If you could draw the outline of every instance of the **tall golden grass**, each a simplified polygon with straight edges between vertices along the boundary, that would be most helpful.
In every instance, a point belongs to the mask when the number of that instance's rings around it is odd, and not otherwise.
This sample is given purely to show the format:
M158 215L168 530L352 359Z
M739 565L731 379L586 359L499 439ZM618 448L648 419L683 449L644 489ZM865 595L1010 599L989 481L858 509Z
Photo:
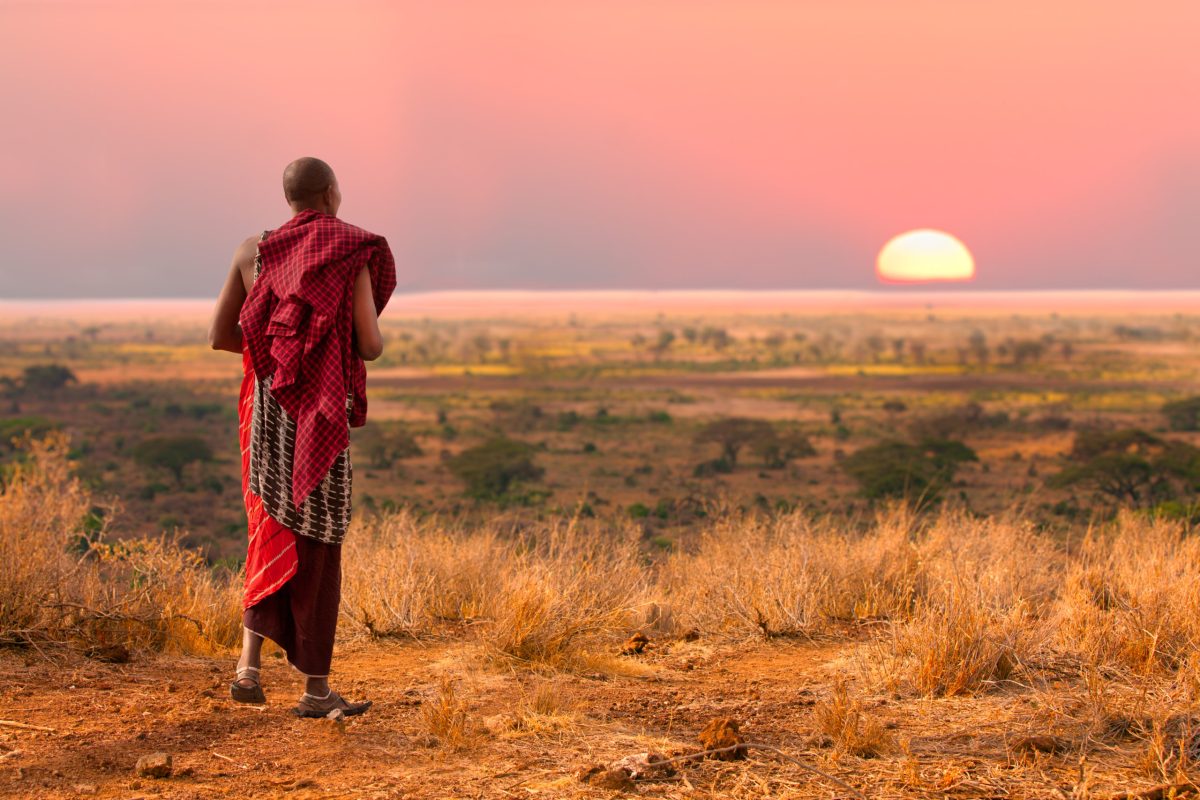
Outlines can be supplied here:
M855 529L797 514L769 518L726 514L714 519L690 542L665 557L646 552L636 531L618 526L585 528L577 519L553 520L515 531L397 513L356 522L346 542L342 637L468 637L494 657L544 668L575 668L617 651L617 643L638 627L661 639L695 628L711 638L853 635L868 643L867 671L894 690L944 696L980 691L1044 663L1168 675L1200 686L1195 643L1200 640L1200 540L1182 525L1126 514L1069 545L1040 533L1021 517L981 519L951 510L929 518L894 509ZM93 501L72 474L64 438L27 444L26 457L5 482L0 499L0 643L35 645L61 641L85 648L110 644L191 652L218 652L237 643L241 576L211 570L198 554L169 539L78 545L78 532Z
M24 460L15 465L0 494L0 642L36 646L46 643L68 643L85 650L144 647L177 652L215 652L240 640L239 603L236 581L207 567L200 554L167 537L119 543L84 535L93 504L88 492L71 473L66 436L54 435L44 440L25 443Z

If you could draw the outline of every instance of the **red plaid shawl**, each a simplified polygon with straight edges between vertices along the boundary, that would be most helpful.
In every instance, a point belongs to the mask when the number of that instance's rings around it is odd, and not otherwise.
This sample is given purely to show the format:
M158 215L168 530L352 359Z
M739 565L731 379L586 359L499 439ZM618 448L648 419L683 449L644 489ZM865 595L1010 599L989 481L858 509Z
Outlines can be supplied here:
M395 263L385 239L321 212L305 209L259 243L261 270L241 311L240 323L255 375L261 380L273 375L271 393L297 425L293 456L293 501L298 507L322 479L349 440L346 410L347 396L352 398L349 427L357 427L366 423L366 369L353 344L353 283L362 266L369 267L376 310L382 311L396 286Z

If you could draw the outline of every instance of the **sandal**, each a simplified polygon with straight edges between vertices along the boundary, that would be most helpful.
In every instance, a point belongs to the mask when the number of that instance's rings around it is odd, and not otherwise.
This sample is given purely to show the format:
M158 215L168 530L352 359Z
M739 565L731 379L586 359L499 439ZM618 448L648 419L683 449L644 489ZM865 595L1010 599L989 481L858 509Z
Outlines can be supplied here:
M230 691L232 699L237 702L255 704L266 704L266 699L258 678L261 669L255 667L243 667L236 671L237 678L230 685ZM243 685L243 682L251 682L249 686Z
M367 701L360 703L349 703L337 693L331 690L325 697L319 697L305 692L297 705L290 712L299 718L325 718L331 711L338 710L345 716L354 716L362 714L372 706L372 701Z

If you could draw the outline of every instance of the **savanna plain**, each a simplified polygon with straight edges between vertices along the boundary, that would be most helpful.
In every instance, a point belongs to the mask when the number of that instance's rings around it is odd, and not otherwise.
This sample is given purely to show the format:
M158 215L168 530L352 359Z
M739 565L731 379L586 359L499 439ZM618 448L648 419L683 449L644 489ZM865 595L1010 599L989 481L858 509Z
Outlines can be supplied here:
M711 798L1169 798L1195 795L1200 745L1200 390L1200 319L1194 295L773 294L509 294L398 296L384 318L385 356L369 366L369 424L352 432L356 516L345 545L342 610L332 683L343 695L376 703L362 718L297 721L288 712L303 684L275 650L264 661L265 706L236 705L227 698L240 632L241 563L245 539L236 430L240 359L206 348L204 303L0 303L0 795L16 797Z

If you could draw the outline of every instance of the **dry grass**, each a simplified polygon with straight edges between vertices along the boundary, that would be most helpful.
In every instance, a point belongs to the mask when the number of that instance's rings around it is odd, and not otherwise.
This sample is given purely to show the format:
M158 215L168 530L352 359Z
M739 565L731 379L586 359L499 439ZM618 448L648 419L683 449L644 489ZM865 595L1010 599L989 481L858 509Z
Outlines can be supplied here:
M233 645L240 637L240 587L233 576L217 574L205 566L200 554L168 539L109 544L100 536L83 537L92 504L89 494L71 474L65 436L26 444L26 459L18 464L0 494L0 642L34 645L64 641L88 652L105 651L117 659L121 648L150 647L171 652L208 653Z
M1146 673L1181 668L1193 656L1200 638L1200 540L1175 524L1143 520L1126 514L1109 529L1089 534L1067 571L1056 621L1060 645L1085 661Z
M850 624L871 635L871 673L891 690L907 689L930 696L980 692L1052 661L1100 670L1097 674L1153 674L1169 678L1193 698L1200 686L1200 661L1193 652L1200 637L1200 542L1182 527L1127 514L1070 550L1039 534L1021 519L980 519L950 512L928 520L892 510L855 533L797 514L766 518L729 515L713 520L696 542L656 562L646 557L634 530L586 530L571 519L552 520L512 533L496 525L471 527L399 513L356 524L347 541L343 635L467 637L492 658L541 670L593 670L624 663L636 673L653 669L636 659L618 659L619 642L643 625L657 641L695 627L707 638L840 633ZM11 643L67 642L82 648L116 645L202 653L235 645L239 632L238 577L212 571L196 553L168 540L78 545L80 527L93 501L70 472L65 439L32 442L0 495L0 640Z
M892 752L897 746L895 738L882 722L867 711L860 700L851 697L849 686L844 679L834 682L830 697L816 708L814 718L816 730L828 738L830 745L838 751L863 758L871 758Z
M351 535L344 604L350 618L372 635L428 635L466 628L496 657L538 665L569 667L598 639L620 635L631 624L648 591L648 574L643 568L635 534L626 531L599 538L580 529L570 520L552 523L531 532L504 537L495 529L449 531L436 521L421 522L406 514L397 514L368 525Z
M421 715L428 734L433 737L429 744L448 748L453 751L466 750L478 735L478 725L470 713L469 704L458 695L454 681L451 677L443 675L436 696L422 705Z

